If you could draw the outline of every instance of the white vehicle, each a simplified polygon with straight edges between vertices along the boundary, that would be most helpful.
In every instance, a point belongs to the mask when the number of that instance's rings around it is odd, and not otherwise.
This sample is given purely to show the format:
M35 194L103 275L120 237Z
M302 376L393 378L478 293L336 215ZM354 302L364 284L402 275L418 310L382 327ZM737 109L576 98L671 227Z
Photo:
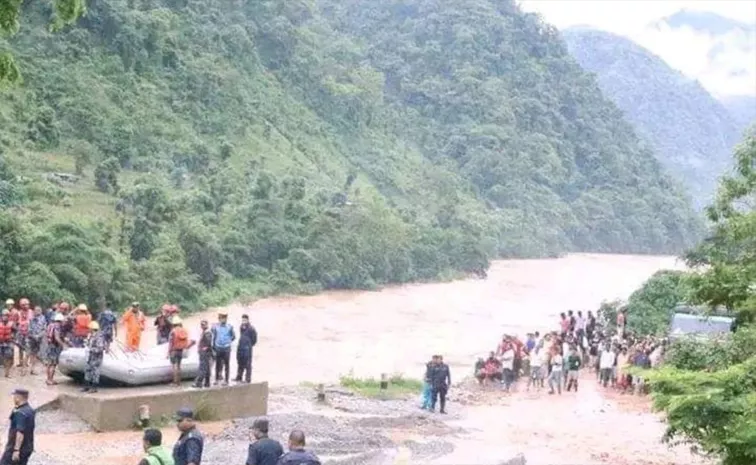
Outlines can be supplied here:
M122 385L133 386L153 384L169 383L173 381L172 367L168 355L168 349L167 344L162 344L143 352L127 352L120 343L114 342L111 346L111 352L104 354L100 375L102 385ZM88 356L87 348L67 348L61 354L58 367L60 372L78 381L83 380ZM185 351L180 370L184 379L194 379L199 373L199 360L196 345Z

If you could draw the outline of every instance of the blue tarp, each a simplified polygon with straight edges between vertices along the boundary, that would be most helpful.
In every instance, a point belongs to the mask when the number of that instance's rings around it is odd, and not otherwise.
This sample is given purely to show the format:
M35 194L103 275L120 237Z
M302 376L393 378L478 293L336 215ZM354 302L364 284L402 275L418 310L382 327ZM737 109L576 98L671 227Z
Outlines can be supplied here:
M676 313L673 317L670 329L670 337L699 334L702 335L715 335L730 332L733 321L733 318L720 316L707 316Z

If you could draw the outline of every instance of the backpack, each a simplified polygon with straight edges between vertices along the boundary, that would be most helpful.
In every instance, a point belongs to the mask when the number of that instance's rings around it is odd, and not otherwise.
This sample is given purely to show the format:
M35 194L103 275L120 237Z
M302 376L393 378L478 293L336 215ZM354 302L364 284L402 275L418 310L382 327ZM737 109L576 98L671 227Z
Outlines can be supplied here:
M182 327L178 327L173 329L173 348L177 350L181 350L186 349L189 345L189 337L188 333L186 329Z

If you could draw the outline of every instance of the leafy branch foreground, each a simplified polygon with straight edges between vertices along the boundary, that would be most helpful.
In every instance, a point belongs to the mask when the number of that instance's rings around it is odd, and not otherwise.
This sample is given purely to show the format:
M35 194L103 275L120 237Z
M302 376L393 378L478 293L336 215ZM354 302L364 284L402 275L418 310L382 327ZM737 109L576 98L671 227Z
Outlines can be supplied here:
M381 389L381 383L380 379L372 378L358 378L351 376L344 376L340 378L340 385L356 393L365 397L376 398L399 398L422 393L424 384L421 380L410 378L406 378L399 374L395 374L387 379L388 384L386 389Z
M664 439L669 442L688 444L697 452L720 460L723 465L756 465L756 293L753 287L756 277L756 212L753 201L756 196L756 132L752 131L735 151L735 173L722 179L716 202L707 210L713 226L711 236L688 254L687 261L692 270L686 273L668 272L656 275L631 297L633 305L628 305L628 326L641 335L658 335L669 322L672 307L680 302L725 310L736 322L735 333L711 339L686 338L673 341L665 354L665 363L661 368L641 372L651 387L654 407L665 413L668 425Z

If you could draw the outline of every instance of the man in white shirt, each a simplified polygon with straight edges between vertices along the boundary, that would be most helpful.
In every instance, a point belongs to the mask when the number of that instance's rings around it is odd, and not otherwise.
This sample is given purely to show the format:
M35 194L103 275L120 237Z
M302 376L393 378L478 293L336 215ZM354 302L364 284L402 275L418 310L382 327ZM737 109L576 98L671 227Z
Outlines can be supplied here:
M514 381L514 368L515 352L512 344L509 344L504 347L504 351L500 357L503 373L503 380L505 391L508 393Z
M550 360L551 368L551 372L549 376L549 385L550 389L549 394L554 394L555 386L560 396L562 392L562 386L563 378L562 374L563 364L563 358L558 349L556 349L552 356Z
M616 357L616 353L612 350L609 344L606 344L602 350L600 356L599 362L600 374L600 381L606 388L612 376L612 373Z

